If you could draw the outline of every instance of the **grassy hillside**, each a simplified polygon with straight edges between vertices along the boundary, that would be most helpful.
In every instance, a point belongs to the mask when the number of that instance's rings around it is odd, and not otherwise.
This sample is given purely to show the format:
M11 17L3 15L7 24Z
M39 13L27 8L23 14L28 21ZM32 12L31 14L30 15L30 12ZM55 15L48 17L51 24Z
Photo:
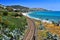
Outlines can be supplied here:
M14 38L15 40L24 39L20 37L24 35L24 32L26 28L25 26L28 24L26 23L26 18L24 16L19 16L19 17L17 16L15 17L15 13L13 13L13 17L12 14L9 14L9 12L8 12L8 15L2 13L2 15L0 15L0 40L4 39L4 40L13 40ZM12 12L11 13L12 13ZM16 18L17 17L17 18Z

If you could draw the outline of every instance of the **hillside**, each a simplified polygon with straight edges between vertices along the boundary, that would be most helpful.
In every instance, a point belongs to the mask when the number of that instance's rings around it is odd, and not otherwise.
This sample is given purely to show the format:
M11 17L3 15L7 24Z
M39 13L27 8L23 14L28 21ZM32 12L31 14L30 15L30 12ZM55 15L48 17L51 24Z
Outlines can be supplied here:
M10 6L5 6L7 7L11 7L15 9L28 9L30 8L18 5L12 5Z
M31 8L19 5L15 5L7 6L3 6L1 3L0 5L0 10L2 6L3 7L7 9L7 11L15 11L16 10L21 12L25 12L36 11L51 11L43 8Z
M7 7L11 7L15 9L17 9L21 11L49 11L47 9L41 8L31 8L18 5L13 5L9 6L5 6Z
M30 11L49 11L47 9L41 8L30 8Z

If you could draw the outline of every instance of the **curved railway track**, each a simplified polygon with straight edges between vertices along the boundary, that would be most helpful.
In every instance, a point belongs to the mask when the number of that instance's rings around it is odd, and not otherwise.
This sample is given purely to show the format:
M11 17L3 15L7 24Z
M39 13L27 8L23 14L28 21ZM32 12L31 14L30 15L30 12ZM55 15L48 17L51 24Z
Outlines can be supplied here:
M29 27L29 31L28 29L23 39L24 40L33 40L34 32L35 28L34 25L35 27L33 20L32 20L29 18L27 18L28 25Z

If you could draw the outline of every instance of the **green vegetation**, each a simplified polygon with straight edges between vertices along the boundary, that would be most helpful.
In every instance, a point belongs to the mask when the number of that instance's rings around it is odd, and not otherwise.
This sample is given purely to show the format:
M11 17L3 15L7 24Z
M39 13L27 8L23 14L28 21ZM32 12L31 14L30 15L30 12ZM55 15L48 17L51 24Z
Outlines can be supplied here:
M7 7L9 8L2 8L2 10L1 10L0 11L0 40L14 40L12 39L16 40L20 40L23 39L24 33L24 32L26 28L25 26L27 25L26 18L20 13L22 12L15 12L10 8L12 7ZM1 8L0 6L0 10Z
M27 25L27 24L26 20L24 16L18 16L21 18L15 18L15 16L13 17L12 15L8 16L7 14L4 14L8 12L3 12L3 16L0 16L0 31L2 34L0 34L0 36L1 38L1 35L5 35L5 36L9 37L10 34L10 37L13 37L13 35L9 33L11 33L15 34L13 33L15 30L16 34L15 36L18 37L18 33L20 35L23 35L25 28L26 30L25 25ZM19 37L20 37L21 36L19 36Z
M6 7L6 9L10 12L14 11L13 10L13 8L11 7Z
M18 5L7 6L1 5L0 6L0 40L22 40L24 35L24 32L26 28L25 26L27 25L26 19L22 14L22 12L37 11L44 11L42 10L46 11L46 9L38 8L34 8L30 9L30 8ZM45 30L44 26L41 25L39 29L41 30ZM46 35L45 34L45 36L46 36Z
M8 14L7 10L6 12L5 10L3 13L4 16L7 16Z

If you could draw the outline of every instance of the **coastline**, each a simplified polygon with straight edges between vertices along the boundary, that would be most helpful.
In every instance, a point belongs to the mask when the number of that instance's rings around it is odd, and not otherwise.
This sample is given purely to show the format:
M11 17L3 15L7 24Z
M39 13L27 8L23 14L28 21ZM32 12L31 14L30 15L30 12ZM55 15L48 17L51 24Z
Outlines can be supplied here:
M52 23L52 21L46 20L41 20L41 19L29 16L28 14L32 13L30 12L28 13L22 13L23 15L32 19L38 20L39 21L48 23Z
M60 30L60 26L55 25L53 22L46 19L46 20L43 19L43 20L42 19L36 18L35 17L32 17L29 15L29 13L23 13L23 15L30 19L29 20L33 20L33 22L35 22L35 27L36 27L35 32L36 32L36 37L37 37L37 39L40 39L41 38L41 36L44 36L42 34L44 34L45 32L50 32L54 36L54 35L57 35L58 37L60 37L60 31L59 30ZM41 21L42 22L42 24L45 27L46 30L43 29L43 30L41 30L39 29L41 27L40 24L39 24L40 22L39 21ZM30 23L29 21L28 23ZM36 30L37 30L37 33ZM40 34L40 33L42 33ZM37 36L37 35L39 35ZM36 21L35 21L36 20ZM32 23L31 23L32 24ZM30 25L30 24L29 24ZM33 27L33 26L32 26ZM42 38L43 38L43 37Z

